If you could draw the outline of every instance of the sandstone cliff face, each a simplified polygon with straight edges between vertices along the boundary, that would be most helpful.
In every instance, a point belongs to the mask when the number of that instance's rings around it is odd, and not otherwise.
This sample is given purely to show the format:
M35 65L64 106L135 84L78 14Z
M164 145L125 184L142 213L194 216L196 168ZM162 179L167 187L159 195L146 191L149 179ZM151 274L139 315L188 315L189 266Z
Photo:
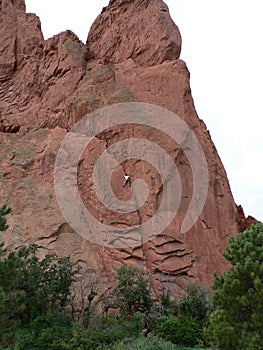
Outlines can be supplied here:
M226 264L221 255L229 236L238 232L245 222L234 202L224 168L204 123L197 116L191 94L188 71L184 62L179 59L181 44L180 32L171 19L167 6L160 0L111 0L109 6L104 9L93 25L85 46L70 30L55 36L47 41L43 39L39 19L33 14L26 14L23 0L1 0L0 5L0 78L0 194L1 202L7 202L12 208L9 230L2 237L8 247L13 248L24 244L35 243L42 247L41 253L56 252L60 255L70 254L73 260L83 266L85 271L98 271L109 281L117 267L124 263L145 268L150 272L152 282L157 293L163 283L173 292L180 293L187 284L196 282L208 287L215 271L220 273L226 269ZM168 109L183 118L195 133L204 151L208 166L209 176L208 196L200 218L186 234L180 234L180 227L189 206L193 189L193 176L189 163L177 144L162 138L162 146L172 156L181 176L182 186L181 203L176 217L163 233L139 247L123 249L112 249L96 245L84 239L70 227L62 215L57 202L54 187L54 169L56 156L60 145L68 130L81 118L100 107L122 102L134 101L151 103ZM94 214L103 222L118 225L118 220L128 226L143 222L153 215L161 200L162 184L154 168L142 161L128 161L114 171L112 178L112 187L120 199L129 199L130 192L120 186L124 172L132 172L134 178L144 179L149 186L149 195L145 204L138 212L120 217L115 213L105 211L97 198L92 181L92 159L112 144L131 136L151 139L151 133L146 129L119 127L114 132L108 131L94 141L93 147L84 151L79 169L78 178L80 194L86 206L94 209Z

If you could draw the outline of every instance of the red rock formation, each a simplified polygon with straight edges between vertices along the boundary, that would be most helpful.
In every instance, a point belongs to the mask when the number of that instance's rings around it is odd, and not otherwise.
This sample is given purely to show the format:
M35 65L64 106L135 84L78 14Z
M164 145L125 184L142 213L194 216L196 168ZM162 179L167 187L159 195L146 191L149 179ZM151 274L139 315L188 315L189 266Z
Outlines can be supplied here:
M55 36L47 41L43 39L39 20L34 14L26 14L23 0L1 0L0 5L0 148L1 169L0 196L2 202L7 201L13 210L10 227L3 237L9 248L28 243L36 243L42 247L42 252L55 251L60 255L68 254L89 271L101 271L108 279L121 263L147 268L157 291L163 282L173 291L180 293L187 284L195 281L209 287L215 271L221 273L227 266L221 255L229 236L244 228L244 220L234 202L224 168L204 123L197 116L191 94L188 71L184 62L179 59L181 41L180 32L170 18L167 6L160 0L112 0L93 24L86 45L82 44L72 32L68 31ZM165 138L160 138L163 147L173 158L181 176L183 193L180 208L174 220L162 234L140 247L119 250L93 245L73 231L61 214L54 191L53 174L56 155L60 144L70 127L88 113L100 107L116 103L140 101L165 107L183 118L195 133L204 151L207 160L209 173L209 186L207 199L201 215L189 232L180 235L180 227L189 206L193 189L193 176L186 158L177 145ZM151 133L145 128L118 128L114 132L108 131L94 141L94 153L90 148L85 151L80 165L78 178L81 195L86 205L94 209L99 220L108 223L117 222L115 213L104 212L93 188L91 163L92 157L114 143L131 136L151 139ZM161 198L162 184L156 171L146 163L129 161L125 163L126 171L132 170L134 177L143 179L152 186L146 204L133 215L122 217L122 222L129 226L153 216ZM129 193L119 186L124 170L119 166L112 175L112 188L120 199L128 199Z
M242 232L248 228L252 225L256 224L260 221L257 220L253 217L249 215L248 217L245 216L244 211L241 205L239 205L238 207L237 205L238 214L239 232Z
M130 58L137 64L141 66L151 66L160 64L167 60L175 60L179 58L181 49L181 38L179 30L171 20L167 6L162 1L156 0L143 0L139 1L121 0L110 1L109 6L103 10L92 26L87 41L87 45L92 55L95 59L105 59L113 63L125 62Z

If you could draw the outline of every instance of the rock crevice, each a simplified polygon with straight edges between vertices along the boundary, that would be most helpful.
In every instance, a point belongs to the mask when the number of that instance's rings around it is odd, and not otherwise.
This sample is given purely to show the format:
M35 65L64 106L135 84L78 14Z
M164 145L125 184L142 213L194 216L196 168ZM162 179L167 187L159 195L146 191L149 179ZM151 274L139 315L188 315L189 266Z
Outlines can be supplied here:
M93 23L85 46L70 30L44 41L37 15L25 13L24 0L0 0L0 199L12 207L13 215L10 219L9 230L2 234L9 249L25 244L39 242L42 248L56 253L60 256L70 255L76 263L81 261L84 271L99 271L110 281L112 273L123 263L149 270L157 295L161 290L163 281L172 292L181 293L187 284L197 282L206 287L212 282L214 272L221 273L228 267L221 255L229 237L253 222L253 218L246 219L241 208L235 204L223 165L216 151L205 125L197 116L191 94L189 72L184 62L180 60L181 38L179 30L171 19L166 4L160 0L112 0ZM133 101L150 103L167 108L184 120L195 133L205 153L209 175L209 185L207 199L200 217L186 235L180 233L180 227L188 210L193 190L193 174L186 156L175 142L164 136L145 128L121 126L114 130L107 130L96 137L89 147L83 152L78 171L78 184L81 197L85 204L99 221L109 225L130 227L144 222L153 217L163 198L163 186L160 176L146 161L131 160L114 170L111 181L113 191L120 200L129 200L130 190L122 188L123 180L123 169L130 172L134 178L144 180L149 187L149 196L144 205L135 212L124 215L117 215L101 205L93 185L93 167L96 160L110 145L131 137L143 138L158 143L174 160L181 178L182 194L180 206L174 219L164 232L137 248L112 249L96 245L84 239L71 228L63 217L56 198L54 187L54 164L59 147L68 130L78 121L89 113L103 106Z

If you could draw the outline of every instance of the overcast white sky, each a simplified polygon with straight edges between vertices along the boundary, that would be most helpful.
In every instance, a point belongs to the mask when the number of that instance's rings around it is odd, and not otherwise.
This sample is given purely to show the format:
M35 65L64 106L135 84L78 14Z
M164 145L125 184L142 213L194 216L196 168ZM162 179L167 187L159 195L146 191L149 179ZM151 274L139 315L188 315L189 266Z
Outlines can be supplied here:
M181 58L186 62L191 74L191 83L192 93L199 117L205 121L217 149L226 169L236 203L242 205L246 215L251 215L263 221L263 136L263 91L262 87L263 77L263 41L262 0L166 0L172 17L179 27L183 40L183 44ZM107 5L110 0L76 0L72 1L62 0L26 0L27 12L35 12L41 18L43 34L46 39L69 28L85 43L90 26L103 7Z

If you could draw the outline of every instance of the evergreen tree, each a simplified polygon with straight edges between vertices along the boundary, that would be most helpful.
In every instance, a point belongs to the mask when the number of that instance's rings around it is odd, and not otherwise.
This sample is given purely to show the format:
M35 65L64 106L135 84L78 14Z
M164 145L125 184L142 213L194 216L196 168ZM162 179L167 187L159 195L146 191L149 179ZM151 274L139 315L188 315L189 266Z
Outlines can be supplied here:
M212 302L217 309L211 314L211 330L219 349L230 350L263 350L263 224L260 223L239 234L234 238L230 238L228 247L223 256L233 265L229 271L216 278L213 285L213 289Z
M6 218L5 216L10 213L11 209L5 204L4 206L0 208L0 231L5 231L8 227L8 225L6 223Z

